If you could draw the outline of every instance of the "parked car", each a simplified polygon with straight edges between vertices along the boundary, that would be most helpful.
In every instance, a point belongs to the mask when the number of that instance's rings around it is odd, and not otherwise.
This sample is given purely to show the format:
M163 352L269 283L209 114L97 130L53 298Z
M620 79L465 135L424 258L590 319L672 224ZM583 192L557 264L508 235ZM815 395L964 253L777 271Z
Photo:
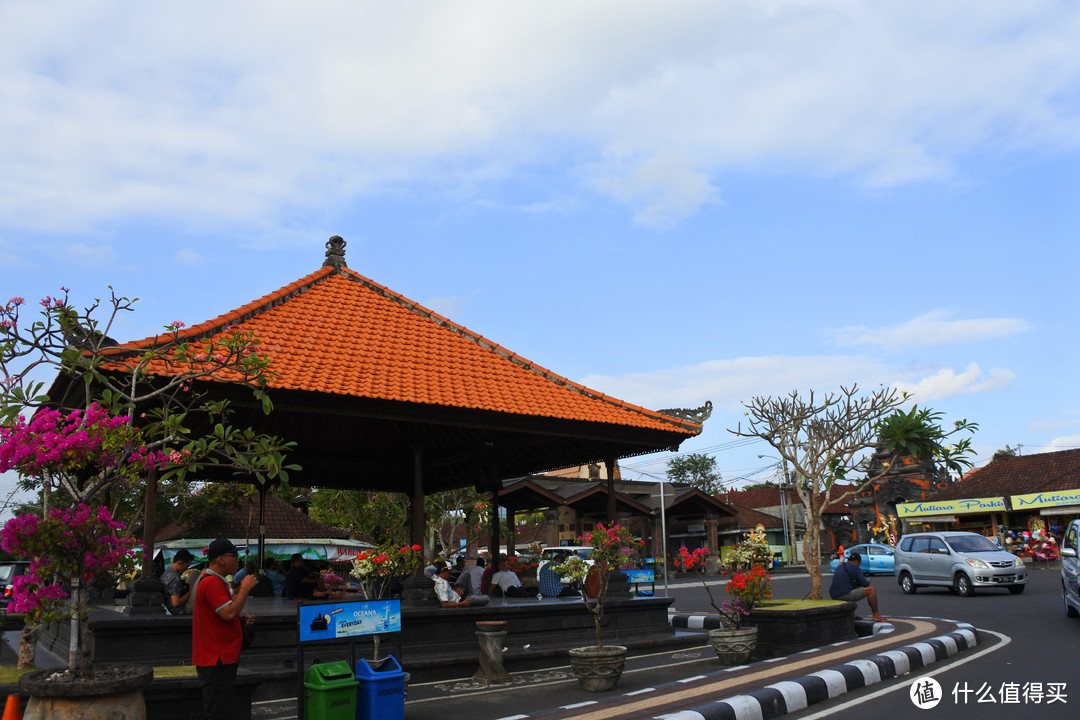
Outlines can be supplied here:
M590 567L594 563L589 558L593 550L593 546L552 546L541 549L540 561L537 568L537 575L539 578L539 572L560 553L567 558L574 554L583 558ZM564 577L560 580L564 584L569 584L570 580Z
M893 574L895 570L894 559L895 548L891 546L877 543L868 543L850 547L844 550L844 558L850 557L851 553L858 553L861 557L860 568L865 575L878 574ZM830 570L835 572L839 565L840 559L836 558L831 561L829 566Z
M895 551L895 564L898 583L904 593L912 594L921 586L940 586L949 588L962 596L969 596L978 588L1006 588L1013 594L1022 594L1028 580L1027 569L1020 558L1005 551L987 538L977 533L954 531L909 534L903 537Z
M15 577L28 573L29 561L9 561L7 562L0 562L0 610L6 612L7 607L12 597L13 581Z
M1080 588L1077 583L1080 578L1080 520L1074 520L1068 525L1060 550L1060 567L1063 599L1066 615L1073 618L1080 617Z

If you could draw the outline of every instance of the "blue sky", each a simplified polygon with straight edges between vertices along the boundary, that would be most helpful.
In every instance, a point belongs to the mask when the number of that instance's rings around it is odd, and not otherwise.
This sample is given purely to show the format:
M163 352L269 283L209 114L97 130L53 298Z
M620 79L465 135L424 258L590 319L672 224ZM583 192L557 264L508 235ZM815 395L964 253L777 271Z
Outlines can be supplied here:
M887 384L911 391L915 402L981 424L974 440L980 464L1008 443L1030 453L1080 446L1080 400L1075 375L1080 169L1080 7L1067 2L853 2L461 2L187 3L171 6L109 2L38 3L6 0L0 14L0 292L35 299L66 285L81 304L114 288L141 301L113 334L120 340L146 336L175 318L193 324L245 303L317 269L330 234L346 238L348 266L563 375L652 408L716 406L704 433L682 449L714 453L725 481L766 480L768 446L732 442L742 403L757 395ZM627 460L626 475L664 473L664 455Z

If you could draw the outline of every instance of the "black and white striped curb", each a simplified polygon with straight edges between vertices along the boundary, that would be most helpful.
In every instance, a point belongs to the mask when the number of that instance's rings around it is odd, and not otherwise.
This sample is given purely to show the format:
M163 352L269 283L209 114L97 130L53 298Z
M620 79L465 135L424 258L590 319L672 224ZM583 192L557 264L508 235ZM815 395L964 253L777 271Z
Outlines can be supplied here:
M721 628L721 616L705 614L671 614L668 621L674 629L699 630L704 631ZM861 637L880 634L886 632L891 632L895 627L889 622L876 622L871 620L855 619L857 634Z
M746 694L735 696L688 710L657 716L652 720L769 720L791 712L797 712L817 703L836 698L846 693L906 674L948 658L964 650L974 648L978 643L975 628L968 623L957 623L956 631L871 657L867 659L854 660L831 669L822 670L794 680L780 682Z

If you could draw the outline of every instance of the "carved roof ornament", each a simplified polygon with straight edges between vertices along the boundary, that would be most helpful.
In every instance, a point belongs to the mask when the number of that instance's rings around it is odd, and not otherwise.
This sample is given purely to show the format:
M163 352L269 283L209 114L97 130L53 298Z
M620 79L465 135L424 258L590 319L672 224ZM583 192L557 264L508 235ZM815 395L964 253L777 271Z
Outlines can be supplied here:
M324 267L329 266L336 268L342 268L347 267L345 260L345 251L346 241L339 236L335 235L330 238L326 244L326 259L323 264Z
M662 409L657 412L675 418L690 421L701 424L711 417L712 409L712 401L706 401L706 404L696 409Z

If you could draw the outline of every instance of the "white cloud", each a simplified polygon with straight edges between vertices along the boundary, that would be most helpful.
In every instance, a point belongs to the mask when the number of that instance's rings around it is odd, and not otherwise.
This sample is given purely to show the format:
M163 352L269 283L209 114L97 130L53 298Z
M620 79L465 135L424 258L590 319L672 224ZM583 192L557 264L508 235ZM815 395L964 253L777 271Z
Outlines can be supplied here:
M1051 451L1070 449L1072 449L1080 447L1080 434L1074 434L1076 435L1057 437L1051 440L1049 444Z
M838 344L847 346L862 345L878 345L890 351L955 344L964 344L1024 332L1029 328L1024 320L1006 318L986 319L948 320L944 311L934 311L894 327L871 328L864 326L854 326L842 328L834 333Z
M807 392L811 389L821 392L858 382L861 387L874 387L890 374L891 370L867 358L838 356L798 357L770 356L708 361L694 365L622 376L589 375L579 381L586 386L648 408L697 407L710 399L717 409L735 410L755 396L780 395L794 391Z
M647 159L624 176L611 176L600 178L596 181L597 187L621 202L637 209L634 214L634 222L655 227L667 227L695 213L703 204L717 201L718 191L710 183L707 175L694 170L686 159L667 153L661 153Z
M669 224L715 199L714 178L737 169L841 175L874 185L949 180L972 153L1076 148L1080 140L1074 89L1080 81L1080 5L986 0L974 14L968 2L941 0L915 14L901 0L794 2L679 0L628 5L614 0L501 4L462 2L326 2L313 7L284 2L170 5L107 2L66 5L14 1L0 5L0 27L13 28L0 49L0 167L0 225L46 229L81 229L134 213L191 223L213 219L269 218L297 207L345 207L355 196L405 184L439 192L471 183L497 183L522 168L552 170L557 178L607 178L600 188L626 204L640 223Z
M886 365L862 356L770 356L708 361L694 365L619 376L590 375L580 380L582 384L626 401L653 409L677 407L696 407L711 399L718 411L736 411L754 396L781 396L797 390L802 396L812 390L818 393L833 391L856 384L864 391L871 392L882 386L890 386L913 394L913 400L919 404L956 395L998 391L1010 385L1015 375L1007 369L995 368L984 375L977 364L971 363L960 374L947 367L928 377L916 377L917 370Z
M179 264L191 266L203 264L205 261L205 257L193 249L188 247L177 250L173 255L173 259Z
M895 383L895 387L912 394L915 401L921 403L950 397L956 395L998 391L1010 386L1015 376L1012 371L1002 368L993 368L984 376L979 366L975 363L969 363L962 372L958 373L953 368L943 368L933 375L913 382L900 380Z

